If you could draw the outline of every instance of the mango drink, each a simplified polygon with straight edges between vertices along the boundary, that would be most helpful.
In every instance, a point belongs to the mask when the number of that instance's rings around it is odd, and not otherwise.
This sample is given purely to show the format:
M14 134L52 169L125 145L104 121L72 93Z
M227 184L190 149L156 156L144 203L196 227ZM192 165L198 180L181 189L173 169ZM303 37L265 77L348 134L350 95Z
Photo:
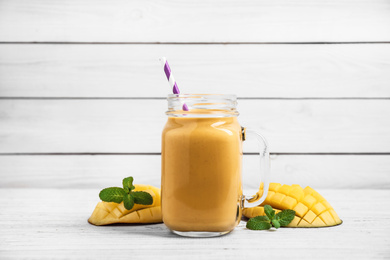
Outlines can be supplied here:
M192 231L225 232L233 230L241 218L241 209L240 205L242 197L241 170L242 166L242 140L241 129L236 117L210 117L206 118L198 117L169 117L162 134L162 214L164 223L173 231Z

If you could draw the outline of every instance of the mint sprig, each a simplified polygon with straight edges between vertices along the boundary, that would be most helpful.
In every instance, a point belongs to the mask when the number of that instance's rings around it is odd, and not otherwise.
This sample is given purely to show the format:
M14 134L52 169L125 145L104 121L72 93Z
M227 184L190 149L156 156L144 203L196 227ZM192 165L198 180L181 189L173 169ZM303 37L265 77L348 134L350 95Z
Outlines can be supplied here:
M99 197L104 201L108 202L112 202L119 203L123 201L123 198L126 193L124 190L124 189L117 187L112 187L110 188L106 188L102 190L99 194Z
M135 187L134 185L133 187L133 183L132 185L134 179L132 178L134 177L129 176L131 177L124 178L122 182L123 186L123 189L128 192L136 188Z
M279 222L281 226L286 226L294 219L295 215L295 211L294 210L286 209L288 210L284 210L275 215L275 219Z
M125 194L123 198L123 200L125 208L129 210L133 208L135 203L134 200L134 199L131 193L129 194Z
M153 204L153 197L149 193L142 191L132 191L136 188L133 184L133 177L129 176L131 177L124 178L122 182L124 188L116 187L112 187L106 188L100 191L99 197L102 201L109 202L121 203L123 200L124 206L127 210L131 210L134 206L134 204L151 205Z
M275 212L270 205L265 205L264 207L264 211L267 217L271 220L274 218L275 214Z
M131 194L133 197L134 201L136 204L147 205L151 205L153 203L153 199L150 195L149 193L142 191L135 191L137 192L132 192Z
M252 218L247 222L246 228L253 230L267 230L271 228L271 225L269 220L267 221L263 221L256 219L260 216Z
M255 230L267 230L271 228L272 226L276 228L277 229L282 226L286 226L294 219L295 215L295 211L290 209L284 210L276 214L275 213L275 212L270 205L265 205L264 208L265 216L259 216L249 219L246 226L248 229Z

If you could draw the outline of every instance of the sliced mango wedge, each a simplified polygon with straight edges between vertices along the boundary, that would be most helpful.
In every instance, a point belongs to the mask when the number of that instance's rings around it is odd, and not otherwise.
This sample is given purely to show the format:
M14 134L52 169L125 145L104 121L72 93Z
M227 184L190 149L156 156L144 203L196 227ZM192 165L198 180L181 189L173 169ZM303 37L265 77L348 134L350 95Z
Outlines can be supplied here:
M131 210L127 210L122 203L108 202L99 202L95 208L91 216L88 220L89 223L96 225L105 225L117 223L158 223L162 222L161 207L161 193L160 189L150 185L146 185L134 184L135 188L134 191L141 191L148 192L153 198L153 205L145 205L135 204Z
M299 185L295 184L291 185L283 185L279 183L270 183L268 194L264 202L260 205L256 207L243 209L243 215L249 218L265 215L263 205L270 205L277 213L285 209L291 209L295 211L296 215L292 222L286 227L323 227L341 224L342 222L333 208L317 191L308 186L304 189ZM263 194L262 186L258 193L259 197Z

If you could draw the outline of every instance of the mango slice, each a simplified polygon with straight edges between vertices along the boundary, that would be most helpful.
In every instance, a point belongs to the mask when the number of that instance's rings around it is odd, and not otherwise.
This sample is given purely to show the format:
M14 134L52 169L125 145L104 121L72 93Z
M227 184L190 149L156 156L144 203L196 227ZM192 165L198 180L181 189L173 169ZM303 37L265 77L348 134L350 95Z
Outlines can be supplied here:
M149 185L145 185L135 184L135 188L134 191L141 191L148 192L153 198L153 205L145 205L135 204L131 210L127 210L122 203L108 202L99 202L95 208L91 216L88 220L89 223L96 225L105 225L117 223L158 223L162 222L161 207L161 193L160 189Z
M296 184L291 185L282 185L278 183L270 183L268 195L263 203L256 207L243 209L243 215L249 218L257 216L265 216L263 205L270 205L277 213L285 209L291 209L295 211L296 215L292 222L286 227L321 227L337 225L343 223L333 208L317 191L308 186L304 189L300 186ZM258 193L259 197L264 193L261 186Z

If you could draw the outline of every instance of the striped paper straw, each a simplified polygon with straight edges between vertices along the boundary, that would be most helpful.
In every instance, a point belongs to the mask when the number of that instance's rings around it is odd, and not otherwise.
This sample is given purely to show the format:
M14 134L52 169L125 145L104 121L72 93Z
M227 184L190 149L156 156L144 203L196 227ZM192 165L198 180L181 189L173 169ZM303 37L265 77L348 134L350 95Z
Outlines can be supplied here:
M161 57L160 60L164 68L164 71L167 78L172 91L175 94L180 94L180 91L174 78L168 63L165 57ZM182 107L183 110L185 111L189 111L188 106L184 103Z

